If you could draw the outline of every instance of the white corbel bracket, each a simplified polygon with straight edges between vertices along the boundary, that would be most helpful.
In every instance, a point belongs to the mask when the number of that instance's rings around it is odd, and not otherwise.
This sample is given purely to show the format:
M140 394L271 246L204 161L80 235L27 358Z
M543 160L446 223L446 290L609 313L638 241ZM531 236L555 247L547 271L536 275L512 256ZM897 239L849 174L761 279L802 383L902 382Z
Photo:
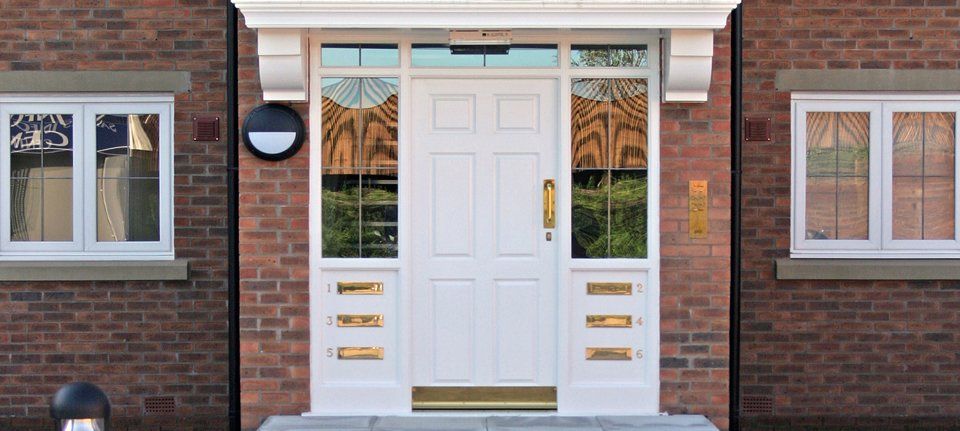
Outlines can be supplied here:
M308 100L308 65L309 59L307 29L290 29L260 28L258 32L258 49L260 78L264 101L278 101L301 102Z
M669 37L665 38L664 52L663 89L663 101L668 102L707 102L711 79L713 54L714 30L710 29L674 29L669 31Z

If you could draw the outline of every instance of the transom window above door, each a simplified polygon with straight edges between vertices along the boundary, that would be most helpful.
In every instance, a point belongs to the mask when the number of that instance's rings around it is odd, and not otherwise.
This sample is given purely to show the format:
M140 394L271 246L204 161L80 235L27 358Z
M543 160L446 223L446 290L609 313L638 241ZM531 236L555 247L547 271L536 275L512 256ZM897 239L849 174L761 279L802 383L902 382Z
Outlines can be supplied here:
M877 100L841 100L826 95L821 101L809 95L798 100L794 97L793 256L890 257L960 256L960 226L958 222L957 121L960 110L960 100L918 100L913 98L877 96Z

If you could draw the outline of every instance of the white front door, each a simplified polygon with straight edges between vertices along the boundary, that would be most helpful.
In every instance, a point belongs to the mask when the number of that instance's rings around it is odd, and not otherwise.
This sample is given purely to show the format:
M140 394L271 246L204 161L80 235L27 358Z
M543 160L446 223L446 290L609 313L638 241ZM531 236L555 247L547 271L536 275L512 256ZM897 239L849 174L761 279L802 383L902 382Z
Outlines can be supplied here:
M557 178L558 124L558 87L555 79L414 79L412 95L412 229L412 283L409 287L412 300L412 386L556 386L557 348L557 231L544 226L544 180Z

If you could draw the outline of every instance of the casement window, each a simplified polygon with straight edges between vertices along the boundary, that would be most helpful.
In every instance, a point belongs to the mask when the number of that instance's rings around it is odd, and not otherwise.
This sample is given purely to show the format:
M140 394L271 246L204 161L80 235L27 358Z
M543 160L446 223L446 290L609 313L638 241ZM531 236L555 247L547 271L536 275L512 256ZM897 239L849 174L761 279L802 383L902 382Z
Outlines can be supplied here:
M0 201L0 258L8 260L111 259L124 260L173 259L171 195L172 181L172 97L87 97L51 98L33 97L0 97Z
M957 120L960 115L960 100L939 99L917 100L915 96L889 96L872 100L846 98L836 95L795 95L793 104L793 240L792 253L794 257L952 257L960 255L960 225L957 221L958 186L957 165Z

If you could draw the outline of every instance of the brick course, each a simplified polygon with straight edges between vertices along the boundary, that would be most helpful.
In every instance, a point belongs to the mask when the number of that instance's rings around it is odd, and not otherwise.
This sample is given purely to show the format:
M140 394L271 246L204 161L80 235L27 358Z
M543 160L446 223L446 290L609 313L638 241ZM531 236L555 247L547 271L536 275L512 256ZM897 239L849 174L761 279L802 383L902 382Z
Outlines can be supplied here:
M661 106L661 230L662 240L661 309L662 370L661 411L706 414L720 427L727 427L728 393L729 235L730 190L729 101L729 30L717 32L713 81L708 104L665 104ZM308 178L310 142L295 157L279 163L260 161L244 150L241 154L241 324L243 429L254 429L270 414L299 414L309 409L308 217ZM255 31L243 28L240 38L240 69L241 117L262 102L258 74ZM687 234L687 181L695 179L710 180L710 237L692 241ZM292 105L309 122L306 103Z
M900 426L916 426L916 417L930 417L932 426L954 427L960 412L960 376L957 358L960 342L956 334L960 315L960 282L775 281L773 258L789 256L790 192L790 94L774 90L776 70L799 69L956 69L960 64L960 3L955 0L745 0L744 5L744 116L773 118L773 142L744 142L742 394L773 397L774 415L746 414L745 429L782 429L791 425L875 429L889 417L913 416L913 422L900 420Z
M190 281L166 282L140 282L0 283L0 399L0 429L49 428L48 398L64 383L83 379L99 385L110 395L117 429L188 429L187 422L210 430L225 427L227 408L226 213L225 142L192 142L191 117L196 114L225 117L225 3L217 0L0 0L0 70L68 70L190 71L191 90L175 95L174 217L176 257L190 259ZM143 417L143 398L156 395L174 396L180 421L167 417Z

